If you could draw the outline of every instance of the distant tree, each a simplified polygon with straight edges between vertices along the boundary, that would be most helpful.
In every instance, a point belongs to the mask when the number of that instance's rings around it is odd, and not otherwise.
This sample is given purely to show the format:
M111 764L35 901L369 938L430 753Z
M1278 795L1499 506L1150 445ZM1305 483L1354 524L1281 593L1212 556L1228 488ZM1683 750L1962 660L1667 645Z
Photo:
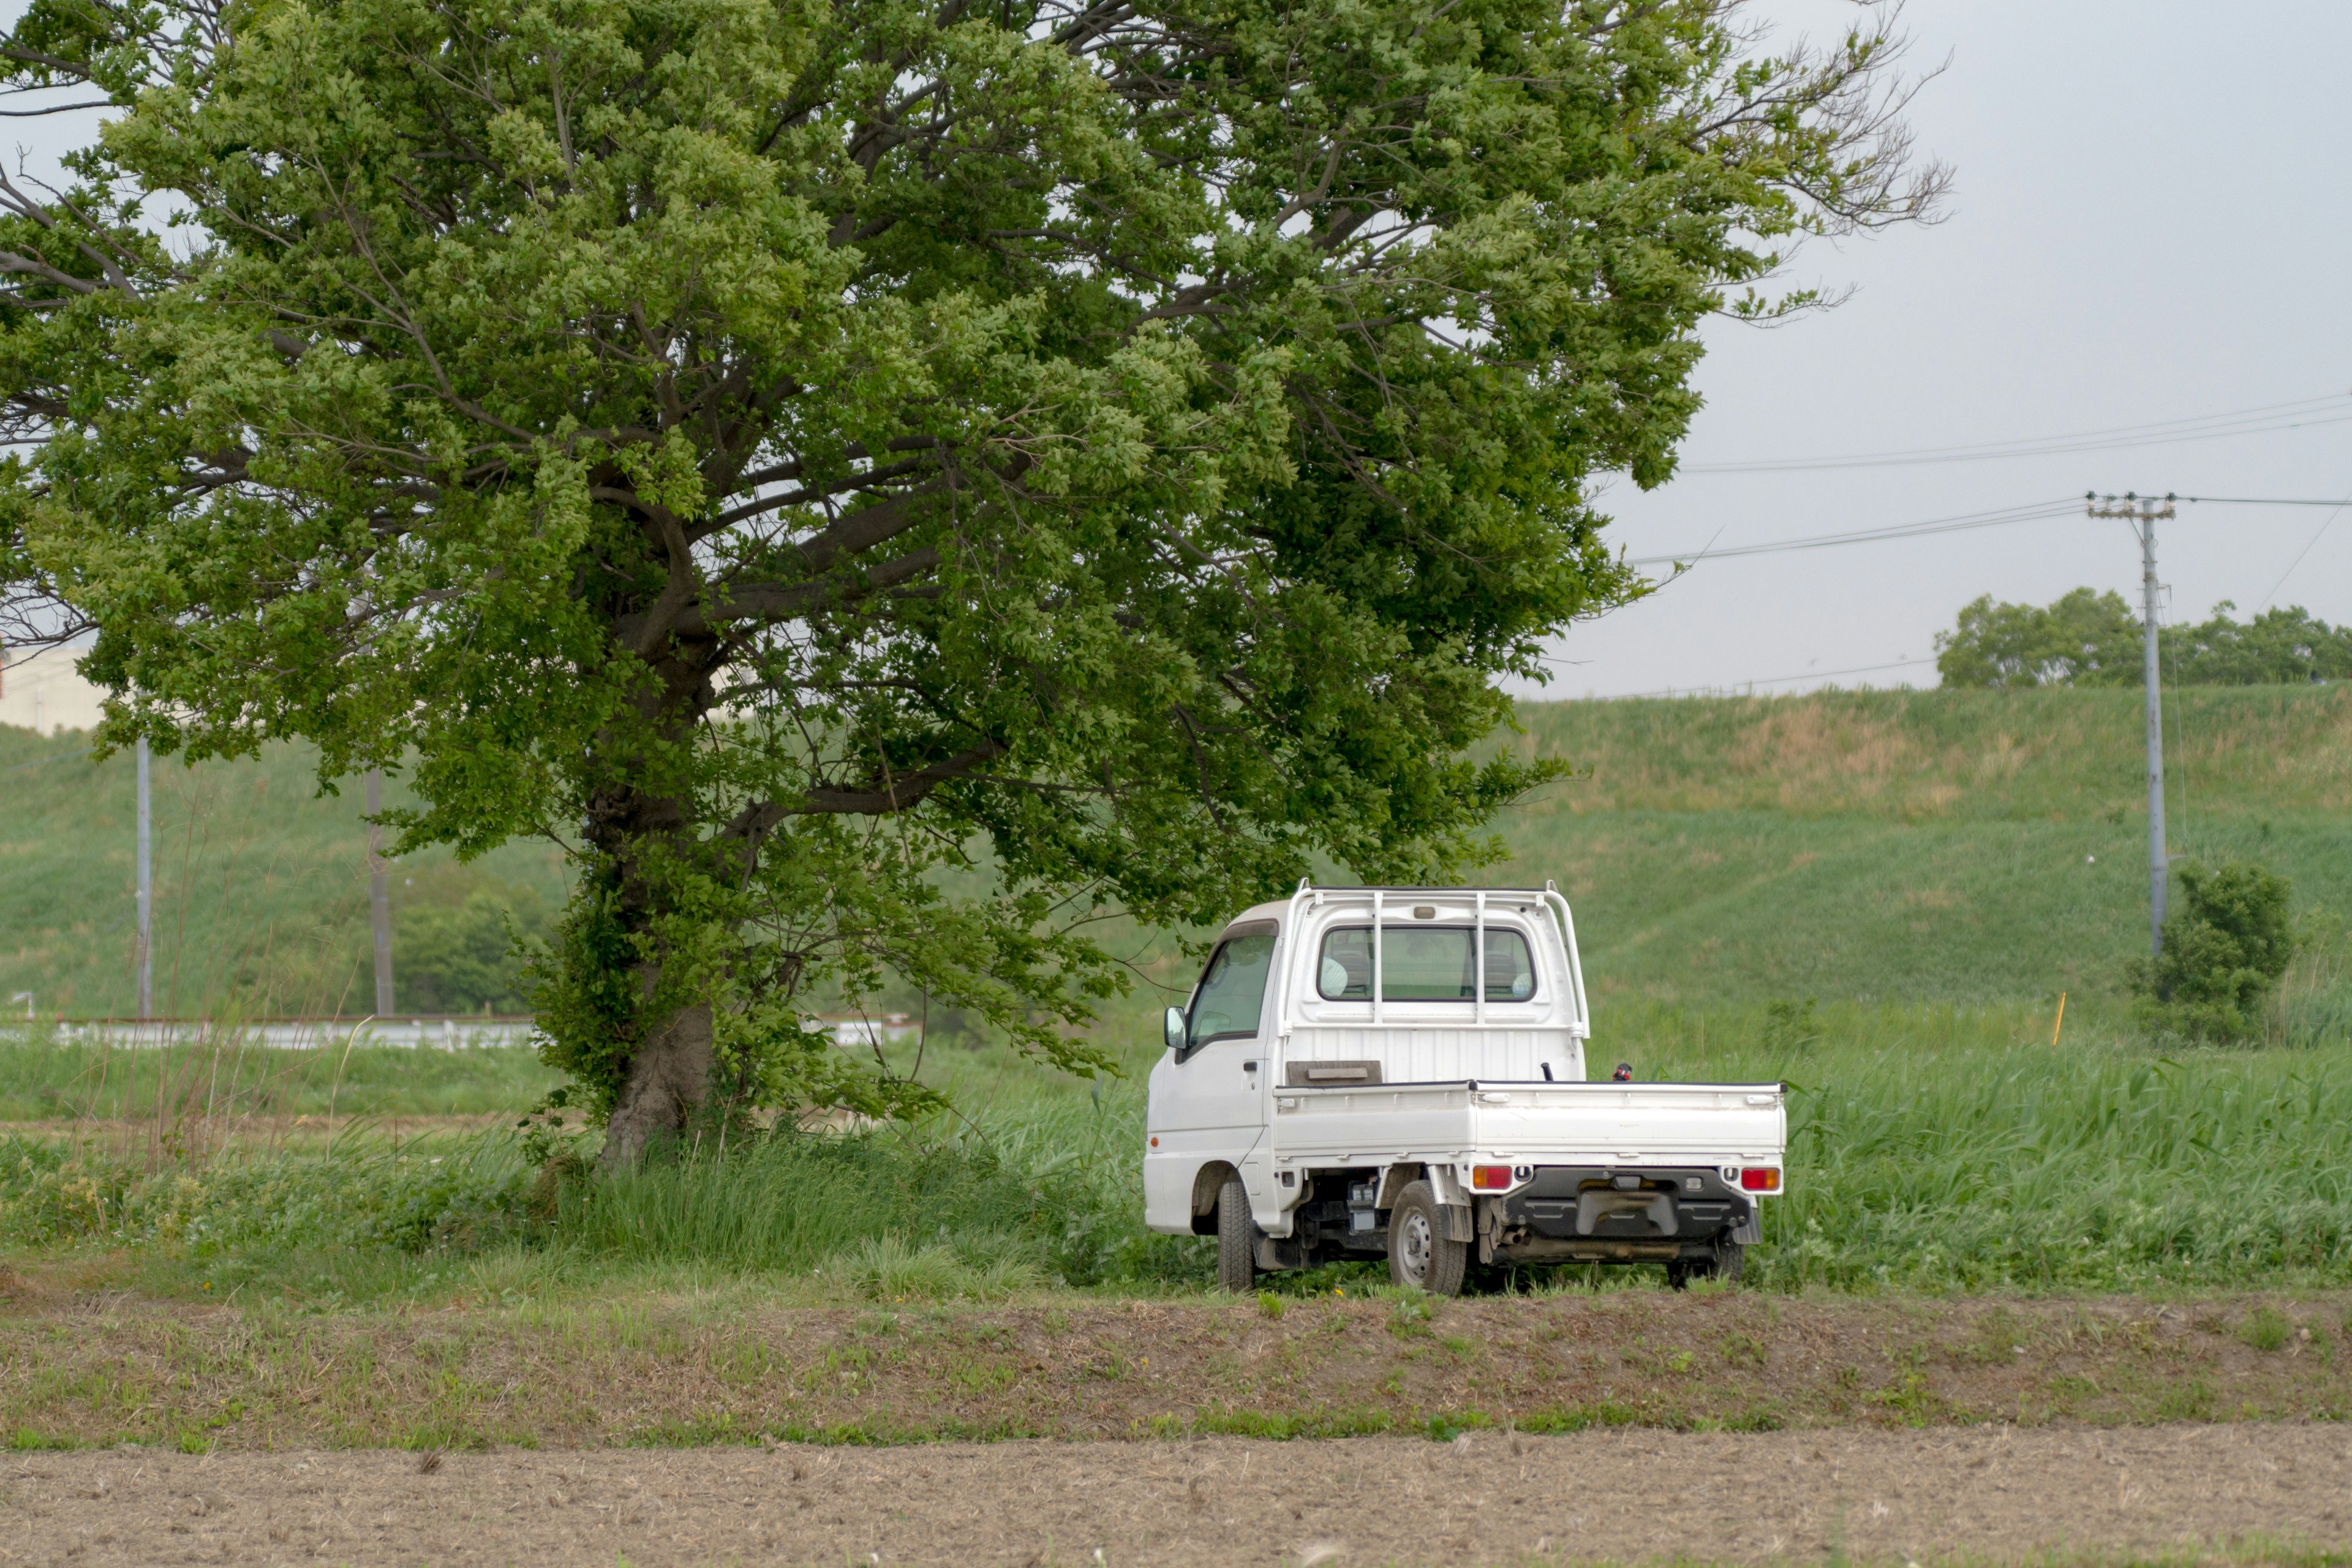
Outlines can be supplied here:
M2075 589L2046 607L1997 602L1986 595L1961 609L1955 630L1936 636L1939 676L1947 687L2020 687L2047 685L2112 685L2137 679L2142 661L2141 627L2121 597L2111 591L2101 595L2086 587Z
M1985 595L1961 609L1955 630L1936 636L1938 671L1947 687L2125 686L2140 684L2144 677L2144 635L2141 621L2118 595L2076 588L2047 606L1999 603ZM2292 684L2352 678L2352 626L2331 627L2299 606L2270 610L2243 624L2229 618L2234 604L2224 600L2203 625L2163 628L2159 636L2164 679L2168 683L2202 686Z
M2182 904L2162 925L2162 952L2155 960L2136 960L2128 969L2147 1020L2159 1030L2221 1043L2246 1038L2257 1029L2263 1007L2294 957L2296 941L2289 912L2290 887L2286 880L2257 864L2228 863L2210 867L2191 862L2179 869Z
M0 475L0 575L29 587L41 626L99 629L84 670L115 693L103 740L223 754L307 736L330 779L377 765L410 775L402 849L544 836L575 857L574 893L537 998L550 1059L578 1080L623 1163L710 1103L920 1105L920 1088L866 1071L802 1022L812 989L859 994L892 973L1076 1071L1110 1061L1082 1027L1128 975L1094 921L1210 921L1327 862L1382 880L1421 880L1495 852L1486 818L1556 766L1470 753L1510 712L1506 679L1541 679L1547 637L1643 590L1601 539L1596 476L1663 481L1693 410L1701 321L1805 305L1759 291L1792 238L1923 216L1943 175L1907 158L1895 39L1869 19L1824 47L1769 51L1734 0L29 0L0 31L0 73L33 111L92 96L116 108L58 192L0 180L0 435L16 446Z
M2223 600L2210 621L2195 626L2164 629L2162 639L2167 678L2186 685L2241 685L2300 684L2352 678L2352 626L2331 626L2298 606L2268 610L2243 624L2228 618L2235 605Z
M546 909L531 889L499 888L473 889L458 903L412 904L400 909L394 922L394 977L401 1003L407 1011L425 1013L517 1012L528 1010L525 944L545 933Z

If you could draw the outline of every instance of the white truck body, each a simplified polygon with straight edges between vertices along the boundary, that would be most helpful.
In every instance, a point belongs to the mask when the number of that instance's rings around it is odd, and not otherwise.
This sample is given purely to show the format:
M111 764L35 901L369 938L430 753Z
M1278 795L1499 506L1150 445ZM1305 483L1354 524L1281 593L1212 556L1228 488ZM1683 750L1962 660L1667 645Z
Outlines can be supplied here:
M1787 1132L1781 1084L1585 1082L1591 1026L1570 910L1555 889L1317 889L1304 883L1289 900L1251 908L1228 925L1185 1008L1169 1013L1169 1047L1150 1076L1145 1166L1147 1224L1159 1232L1233 1235L1245 1199L1247 1268L1221 1265L1227 1285L1246 1284L1247 1272L1388 1253L1398 1268L1399 1202L1412 1185L1415 1223L1477 1265L1571 1261L1665 1262L1672 1277L1737 1271L1740 1246L1760 1239L1760 1199L1779 1190Z

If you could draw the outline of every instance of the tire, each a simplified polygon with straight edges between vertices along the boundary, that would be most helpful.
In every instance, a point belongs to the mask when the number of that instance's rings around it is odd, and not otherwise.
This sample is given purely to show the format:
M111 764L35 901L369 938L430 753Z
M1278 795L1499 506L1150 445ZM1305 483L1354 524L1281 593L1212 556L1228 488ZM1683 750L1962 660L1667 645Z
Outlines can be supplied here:
M1392 1280L1398 1285L1416 1288L1435 1295L1456 1296L1462 1291L1471 1244L1446 1239L1444 1214L1428 1182L1416 1180L1402 1190L1392 1208L1389 1232L1389 1258Z
M1255 1228L1245 1186L1238 1177L1227 1181L1220 1189L1217 1200L1217 1273L1219 1288L1234 1293L1246 1293L1254 1288L1255 1272L1254 1256Z
M1715 1245L1713 1258L1673 1261L1666 1265L1667 1280L1671 1289L1682 1290L1694 1279L1713 1279L1726 1285L1737 1285L1744 1272L1744 1246L1726 1239L1719 1239Z

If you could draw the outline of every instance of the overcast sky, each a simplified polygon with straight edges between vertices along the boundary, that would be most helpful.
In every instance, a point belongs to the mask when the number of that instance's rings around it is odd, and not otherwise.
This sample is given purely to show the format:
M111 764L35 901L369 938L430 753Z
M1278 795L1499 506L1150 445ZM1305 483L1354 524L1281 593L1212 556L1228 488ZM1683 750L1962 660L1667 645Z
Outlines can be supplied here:
M1946 223L1804 251L1790 278L1859 286L1850 303L1769 331L1717 322L1697 379L1707 403L1683 453L1685 465L1936 447L2145 424L2337 395L2352 408L2352 315L2344 300L2352 238L2351 6L2343 0L2271 0L2236 7L2168 0L1914 0L1906 16L1919 64L1950 63L1914 107L1920 146L1957 166L1958 183ZM1551 696L1612 695L1774 680L1771 690L1801 690L1835 672L1930 658L1932 636L1978 595L2042 603L2081 584L2138 597L2138 553L2126 524L2067 518L1915 541L1707 562L1643 602L1573 630L1557 646ZM1616 539L1638 558L1983 511L2097 490L2236 496L2352 498L2352 422L2276 434L2023 459L1812 472L1685 475L1647 495L1622 483L1605 497ZM2193 506L2158 532L2171 617L2202 619L2224 598L2252 612L2332 514L2326 509ZM2352 621L2352 515L2336 519L2277 591L2276 602ZM1761 10L1830 31L1851 11L1832 0L1765 0ZM1841 685L1934 684L1926 663L1833 678Z

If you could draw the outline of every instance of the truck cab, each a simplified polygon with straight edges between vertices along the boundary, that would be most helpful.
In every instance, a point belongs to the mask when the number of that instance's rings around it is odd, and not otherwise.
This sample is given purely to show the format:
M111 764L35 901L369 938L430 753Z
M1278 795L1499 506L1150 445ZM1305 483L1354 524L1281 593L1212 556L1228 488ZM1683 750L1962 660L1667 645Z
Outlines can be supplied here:
M1150 1075L1145 1160L1146 1223L1158 1232L1217 1236L1221 1283L1246 1289L1257 1275L1345 1258L1386 1258L1398 1281L1451 1294L1481 1272L1517 1263L1662 1262L1672 1281L1738 1273L1743 1247L1759 1238L1762 1200L1780 1188L1786 1131L1782 1085L1587 1083L1586 1047L1591 1033L1571 911L1557 889L1317 888L1304 881L1290 899L1245 910L1224 928L1184 1006L1167 1009L1163 1054Z

